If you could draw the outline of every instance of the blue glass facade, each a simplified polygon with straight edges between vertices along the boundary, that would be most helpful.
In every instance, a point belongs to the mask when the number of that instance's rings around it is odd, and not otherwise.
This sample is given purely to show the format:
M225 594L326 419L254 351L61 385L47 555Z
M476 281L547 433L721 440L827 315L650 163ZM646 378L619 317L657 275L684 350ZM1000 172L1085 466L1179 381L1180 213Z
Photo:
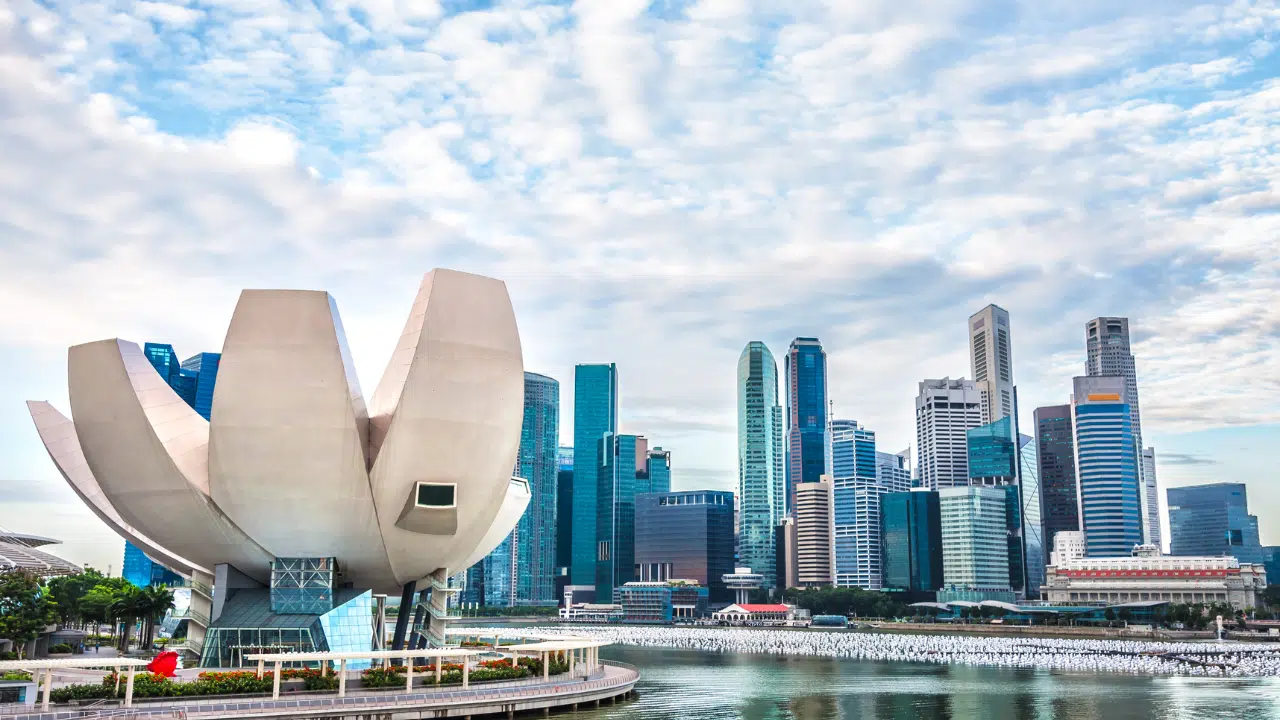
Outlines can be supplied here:
M122 569L122 575L125 580L138 587L146 587L155 585L176 586L183 584L185 580L179 575L171 571L147 557L143 551L126 540Z
M557 600L561 595L563 586L568 584L570 567L572 560L572 527L574 455L573 447L562 447L557 449L557 500L556 529L556 564L557 568L556 589Z
M881 497L882 589L903 592L935 592L943 586L941 520L939 496L936 491L908 491L887 493Z
M574 415L574 477L573 481L570 583L576 585L592 585L596 581L599 538L597 528L599 509L597 491L604 462L600 455L601 439L617 432L618 382L616 366L612 363L579 365L575 367Z
M635 555L636 577L639 581L648 582L675 580L691 580L708 589L712 600L726 603L732 601L732 593L725 588L722 576L734 572L733 543L734 497L732 492L701 490L679 492L640 494L636 495L635 536Z
M547 376L526 372L524 410L520 450L515 475L528 480L531 494L530 502L516 529L515 567L518 568L514 591L514 604L552 606L557 604L555 593L558 484L558 453L560 390L558 381Z
M323 614L333 609L336 566L335 558L277 558L272 561L270 591L270 611L279 614Z
M776 585L776 529L784 514L785 494L782 408L778 401L778 377L775 359L763 342L751 341L742 351L737 366L738 448L739 473L738 484L739 520L738 542L739 564L764 576L767 588Z
M1106 397L1106 400L1086 400L1078 392L1073 407L1076 466L1081 512L1081 525L1085 535L1087 557L1124 557L1130 555L1134 546L1143 543L1142 520L1137 464L1129 410L1124 402L1111 399L1120 397L1119 393L1093 393L1085 397Z
M659 447L648 452L646 464L645 481L642 486L637 488L637 493L660 493L671 492L671 452Z
M853 420L834 420L831 424L831 469L834 485L833 492L835 585L841 587L860 587L866 589L879 589L881 585L880 497L885 489L879 484L875 433L861 427Z
M515 570L515 554L518 530L513 530L496 548L476 564L480 569L483 578L481 588L481 604L489 606L511 607L514 603L514 595L513 574Z
M180 363L172 345L147 342L143 347L144 354L162 378L172 387L181 367Z
M817 338L796 337L791 344L785 361L788 392L787 446L787 511L791 511L794 501L795 485L802 482L818 482L827 469L827 425L828 403L826 354Z
M1280 578L1280 546L1262 546L1262 560L1269 583L1272 578Z
M374 603L371 591L366 591L357 596L321 615L319 619L327 649L331 652L369 652L372 648ZM371 667L371 660L347 660L347 668L351 670L362 670Z
M1257 517L1248 513L1247 490L1243 483L1219 483L1207 485L1170 488L1167 492L1170 533L1170 554L1184 556L1234 556L1242 562L1264 563L1263 550L1260 544Z
M987 479L1009 481L1016 477L1019 457L1015 443L1011 415L997 421L966 431L968 471L970 479Z
M193 372L196 376L192 405L196 412L207 420L211 418L214 389L221 357L221 353L200 353L183 361L181 365L182 369Z
M1034 414L1038 477L1040 481L1043 506L1043 544L1046 553L1053 548L1053 536L1062 531L1079 531L1079 509L1077 492L1071 408L1070 404L1037 408Z
M1044 544L1043 516L1041 499L1042 493L1039 472L1037 447L1033 436L1019 435L1019 492L1023 562L1022 566L1026 575L1025 590L1027 598L1039 598L1039 589L1045 583L1046 548Z
M602 464L598 472L596 525L598 541L594 582L597 597L612 597L613 589L634 580L635 552L635 504L637 476L637 436L606 434L597 444L597 456Z

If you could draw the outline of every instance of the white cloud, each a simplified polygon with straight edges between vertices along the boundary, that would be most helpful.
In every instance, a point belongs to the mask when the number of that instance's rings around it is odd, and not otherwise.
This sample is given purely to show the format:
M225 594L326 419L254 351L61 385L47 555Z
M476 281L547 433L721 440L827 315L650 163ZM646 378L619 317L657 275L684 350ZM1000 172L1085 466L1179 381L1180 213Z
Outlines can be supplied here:
M153 2L146 0L139 0L134 3L133 9L136 14L175 27L187 27L195 24L203 18L204 14L201 10L187 7L177 4L162 2Z

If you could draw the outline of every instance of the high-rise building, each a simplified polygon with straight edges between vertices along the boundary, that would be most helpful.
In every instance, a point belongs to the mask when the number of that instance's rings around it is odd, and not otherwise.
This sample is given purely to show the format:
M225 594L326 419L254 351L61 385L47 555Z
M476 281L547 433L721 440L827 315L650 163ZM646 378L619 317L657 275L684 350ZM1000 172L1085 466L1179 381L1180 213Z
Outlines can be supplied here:
M515 605L516 573L516 555L519 544L519 531L517 527L497 547L477 563L482 580L479 591L481 598L481 604L486 606L509 607Z
M851 420L833 420L830 425L833 498L834 541L832 551L835 571L834 585L842 587L880 588L880 496L885 490L880 484L874 432L866 429Z
M787 399L787 510L790 511L796 484L818 482L827 469L828 429L827 356L817 338L797 337L791 343L786 357Z
M1148 534L1148 544L1161 548L1163 540L1160 518L1158 480L1157 481L1155 450L1152 446L1142 450L1140 468L1141 482L1147 493L1144 504Z
M794 517L786 516L781 519L775 530L775 545L776 551L774 565L776 569L777 577L774 587L779 591L799 587L798 568L798 557L796 523Z
M1144 540L1148 544L1160 547L1162 539L1159 518L1158 488L1154 471L1147 477L1142 459L1143 447L1138 386L1135 361L1131 351L1128 319L1121 317L1099 317L1086 322L1086 376L1114 376L1124 378L1126 403L1128 405L1136 457L1140 458L1138 466Z
M694 491L641 494L636 496L635 545L636 579L642 582L657 582L673 580L691 580L708 589L711 602L727 603L732 601L732 594L725 586L722 576L733 573L733 526L734 496L732 492L700 490Z
M637 494L662 493L671 492L671 452L660 447L648 449L646 440L643 457L637 457L637 467L641 469L637 486Z
M635 564L635 502L639 471L637 463L641 455L637 448L644 445L644 439L634 435L617 435L610 433L600 439L596 455L601 463L598 469L596 530L597 534L596 570L594 580L597 598L611 598L614 589L634 580ZM579 453L575 458L575 463L582 461ZM575 472L583 466L577 464ZM575 524L575 537L578 529Z
M772 355L763 342L751 341L744 349L738 361L737 373L739 482L738 487L739 514L737 536L740 564L764 576L766 587L772 587L779 581L775 574L775 552L776 528L784 513L785 488L782 413L778 400L777 366Z
M921 490L892 492L881 495L882 589L890 591L916 593L937 592L943 585L943 554L939 497L938 492Z
M563 596L564 588L568 585L572 554L574 451L572 447L560 446L557 451L557 507L555 523L556 529L556 562L555 595L558 600Z
M122 577L133 585L142 588L150 586L164 585L172 587L185 584L184 578L176 573L153 561L139 548L126 540L122 568Z
M833 485L829 477L823 476L820 482L797 484L795 502L795 529L796 537L797 581L800 587L814 587L831 585L833 578L832 548L834 531L832 510L833 500Z
M221 357L221 353L212 353L204 352L188 358L181 363L181 369L193 373L195 377L194 400L192 406L196 412L207 420L211 418L214 389Z
M1033 438L1014 434L1015 413L967 432L970 484L1004 488L1006 495L1006 520L1008 568L1008 584L1014 591L1035 597L1043 580L1044 566L1040 504L1040 490Z
M917 397L915 401L917 429L917 457L916 470L920 486L933 490L949 487L967 486L969 482L967 431L984 424L983 395L971 380L943 378L925 380L919 383Z
M1170 554L1178 556L1233 556L1242 562L1264 563L1263 552L1260 543L1257 517L1248 513L1247 490L1243 483L1218 483L1166 489L1170 529Z
M1280 546L1262 546L1262 556L1266 576L1269 582L1271 578L1280 578Z
M1143 510L1139 488L1137 447L1133 440L1130 415L1125 396L1126 379L1118 376L1074 377L1072 403L1075 461L1081 529L1085 534L1086 552L1089 557L1128 557L1135 546L1143 544Z
M524 412L520 447L515 475L528 481L531 495L529 504L516 527L517 544L514 556L516 571L513 594L516 605L556 606L559 600L555 592L558 483L558 453L560 390L558 380L536 373L524 372Z
M943 555L943 589L938 594L939 602L993 600L1012 601L1015 595L1009 585L1009 565L1007 531L1008 494L1005 487L973 486L944 488L938 491Z
M1009 313L996 305L989 305L970 317L968 322L971 365L973 380L982 393L986 416L983 422L991 422L1016 414L1015 403Z
M1034 437L1019 433L1019 460L1018 493L1019 508L1018 517L1023 553L1023 566L1026 579L1025 593L1028 598L1039 598L1039 588L1044 584L1046 569L1046 545L1044 539L1044 525L1042 497L1042 485L1039 475L1037 446Z
M878 482L885 492L904 492L910 490L912 486L912 474L909 461L910 448L897 454L877 452L876 457Z
M1034 412L1034 418L1039 476L1042 488L1045 546L1050 548L1054 547L1054 536L1058 533L1079 531L1079 507L1077 495L1074 445L1070 404L1037 408Z
M617 432L618 397L618 380L616 364L580 364L575 367L574 410L574 474L572 498L572 547L570 567L570 584L588 586L595 583L599 547L596 523L599 515L597 492L600 469L604 464L598 453L601 439Z
M173 387L181 369L181 364L172 345L146 342L143 349L144 354L165 382Z

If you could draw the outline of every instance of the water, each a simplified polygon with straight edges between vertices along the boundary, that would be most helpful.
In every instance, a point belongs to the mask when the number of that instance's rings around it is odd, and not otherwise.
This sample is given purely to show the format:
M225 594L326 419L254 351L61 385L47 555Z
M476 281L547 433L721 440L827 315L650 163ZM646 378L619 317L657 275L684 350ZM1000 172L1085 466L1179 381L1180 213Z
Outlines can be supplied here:
M1133 719L1192 720L1226 719L1280 720L1280 678L1214 679L1073 673L974 666L870 662L829 658L707 653L698 651L614 646L602 649L601 657L635 664L641 673L636 699L573 715L576 720L655 720L669 718L708 720L1123 720Z

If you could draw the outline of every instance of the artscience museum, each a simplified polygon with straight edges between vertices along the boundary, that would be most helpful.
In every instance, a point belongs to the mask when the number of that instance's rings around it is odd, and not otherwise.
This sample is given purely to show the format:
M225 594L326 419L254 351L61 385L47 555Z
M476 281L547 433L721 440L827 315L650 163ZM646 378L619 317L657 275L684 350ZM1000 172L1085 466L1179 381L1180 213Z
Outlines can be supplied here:
M27 403L43 443L66 481L101 520L152 559L189 579L192 592L187 648L205 666L236 666L245 654L264 651L381 649L384 597L401 597L391 649L446 645L451 574L467 568L497 546L513 529L530 500L526 482L514 476L523 412L523 362L514 312L504 282L439 268L425 275L389 364L369 398L360 390L334 298L322 291L243 290L225 337L209 421L183 402L134 342L109 338L69 348L70 419L45 401Z

